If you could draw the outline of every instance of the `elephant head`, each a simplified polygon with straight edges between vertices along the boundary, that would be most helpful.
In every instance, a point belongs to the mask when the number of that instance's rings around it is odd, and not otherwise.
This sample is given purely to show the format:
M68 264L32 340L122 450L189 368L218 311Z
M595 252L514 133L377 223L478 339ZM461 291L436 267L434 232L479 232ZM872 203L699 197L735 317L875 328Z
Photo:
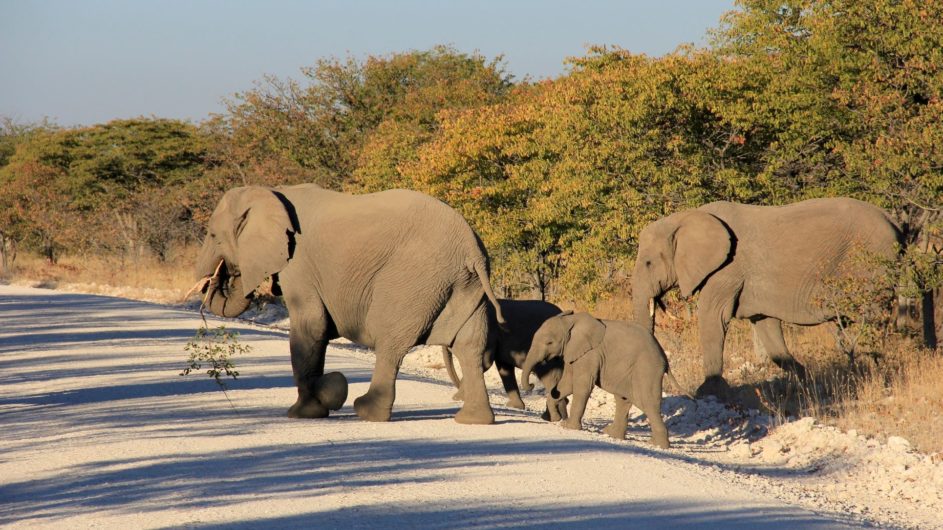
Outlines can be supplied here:
M196 271L201 289L206 295L205 302L210 311L220 316L233 317L243 313L250 303L253 292L265 278L280 271L288 262L294 241L293 236L297 230L285 205L272 189L252 186L232 189L223 196L209 220L206 237L197 260Z
M523 366L520 386L522 390L529 391L533 388L529 381L531 373L536 365L554 358L562 356L565 363L569 364L577 360L601 343L605 335L605 328L604 324L587 313L581 313L575 314L571 311L566 311L545 321L535 334Z
M714 215L698 210L690 210L673 214L650 224L643 229L639 238L639 248L632 278L632 292L635 321L650 331L654 332L654 308L664 293L677 286L683 297L689 297L702 286L706 279L728 261L733 247L733 235L726 225Z

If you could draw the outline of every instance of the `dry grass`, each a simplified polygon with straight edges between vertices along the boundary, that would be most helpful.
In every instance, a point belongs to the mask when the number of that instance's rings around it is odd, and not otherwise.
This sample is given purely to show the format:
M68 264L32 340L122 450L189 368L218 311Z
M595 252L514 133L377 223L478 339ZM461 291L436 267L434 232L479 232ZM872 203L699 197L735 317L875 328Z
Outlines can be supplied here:
M940 386L943 381L943 356L901 341L880 364L867 369L857 377L853 389L844 399L838 400L834 422L845 429L856 429L884 437L895 435L904 437L920 450L931 453L943 451L943 393Z
M119 256L64 256L54 265L37 255L21 253L13 265L11 273L6 280L14 283L47 288L63 288L95 293L114 294L151 301L170 302L178 301L194 282L193 274L195 259L198 247L184 247L172 253L169 261L161 262L152 257L144 256L131 259Z

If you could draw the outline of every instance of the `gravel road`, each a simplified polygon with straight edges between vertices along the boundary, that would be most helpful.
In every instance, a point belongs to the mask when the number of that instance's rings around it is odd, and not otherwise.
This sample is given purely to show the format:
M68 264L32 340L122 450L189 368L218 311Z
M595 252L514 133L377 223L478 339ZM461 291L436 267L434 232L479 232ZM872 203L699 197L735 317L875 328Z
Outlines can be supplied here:
M541 421L536 414L496 407L496 425L463 427L451 419L458 406L449 399L454 389L440 381L409 373L400 374L392 423L366 423L355 417L350 403L367 389L372 365L353 345L331 345L326 368L344 372L351 383L348 403L329 420L287 420L285 410L295 400L285 331L242 323L227 322L254 351L236 359L243 376L231 383L227 398L210 379L200 376L178 377L186 357L183 347L201 324L194 312L125 299L0 285L0 524L18 528L156 528L165 527L232 528L441 528L533 526L565 528L841 528L866 526L865 522L834 513L816 512L780 501L765 488L754 489L689 452L657 450L642 443L609 443L594 433L572 432Z

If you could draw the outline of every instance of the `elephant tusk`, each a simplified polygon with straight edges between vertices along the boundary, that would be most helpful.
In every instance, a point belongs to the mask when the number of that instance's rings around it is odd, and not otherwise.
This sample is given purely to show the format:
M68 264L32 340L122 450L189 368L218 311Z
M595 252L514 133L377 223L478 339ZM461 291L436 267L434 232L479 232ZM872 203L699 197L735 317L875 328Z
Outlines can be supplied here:
M218 279L221 268L225 261L221 259L212 276L206 276L197 281L195 285L183 296L183 301L185 301L194 293L198 291L202 291L206 286L208 284L214 280ZM207 298L204 295L204 304Z
M662 310L665 315L670 320L676 321L680 320L679 318L669 311L663 300L659 299L657 303L658 307Z
M650 318L654 318L655 314L655 303L654 298L650 298L648 303L649 315Z
M207 291L204 295L202 299L199 311L204 324L204 327L208 327L205 316L204 310L211 295L212 291L208 288ZM219 274L223 265L226 261L223 259L221 259L215 270L213 275L207 279L207 283L211 283L214 281L218 281Z
M201 279L197 281L195 285L186 293L182 299L185 302L193 294L198 291L202 291L202 290L210 281L210 276L206 276Z

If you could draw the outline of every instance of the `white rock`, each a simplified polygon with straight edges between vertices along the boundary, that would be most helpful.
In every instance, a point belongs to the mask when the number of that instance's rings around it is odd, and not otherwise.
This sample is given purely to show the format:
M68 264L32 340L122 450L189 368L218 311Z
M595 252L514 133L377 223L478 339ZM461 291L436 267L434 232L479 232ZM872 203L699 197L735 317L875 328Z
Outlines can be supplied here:
M906 452L910 450L910 445L909 441L902 437L898 436L890 436L887 441L888 447L896 451L901 452Z
M815 423L815 418L811 417L803 417L793 423L793 428L798 432L806 432L810 431L813 427Z

